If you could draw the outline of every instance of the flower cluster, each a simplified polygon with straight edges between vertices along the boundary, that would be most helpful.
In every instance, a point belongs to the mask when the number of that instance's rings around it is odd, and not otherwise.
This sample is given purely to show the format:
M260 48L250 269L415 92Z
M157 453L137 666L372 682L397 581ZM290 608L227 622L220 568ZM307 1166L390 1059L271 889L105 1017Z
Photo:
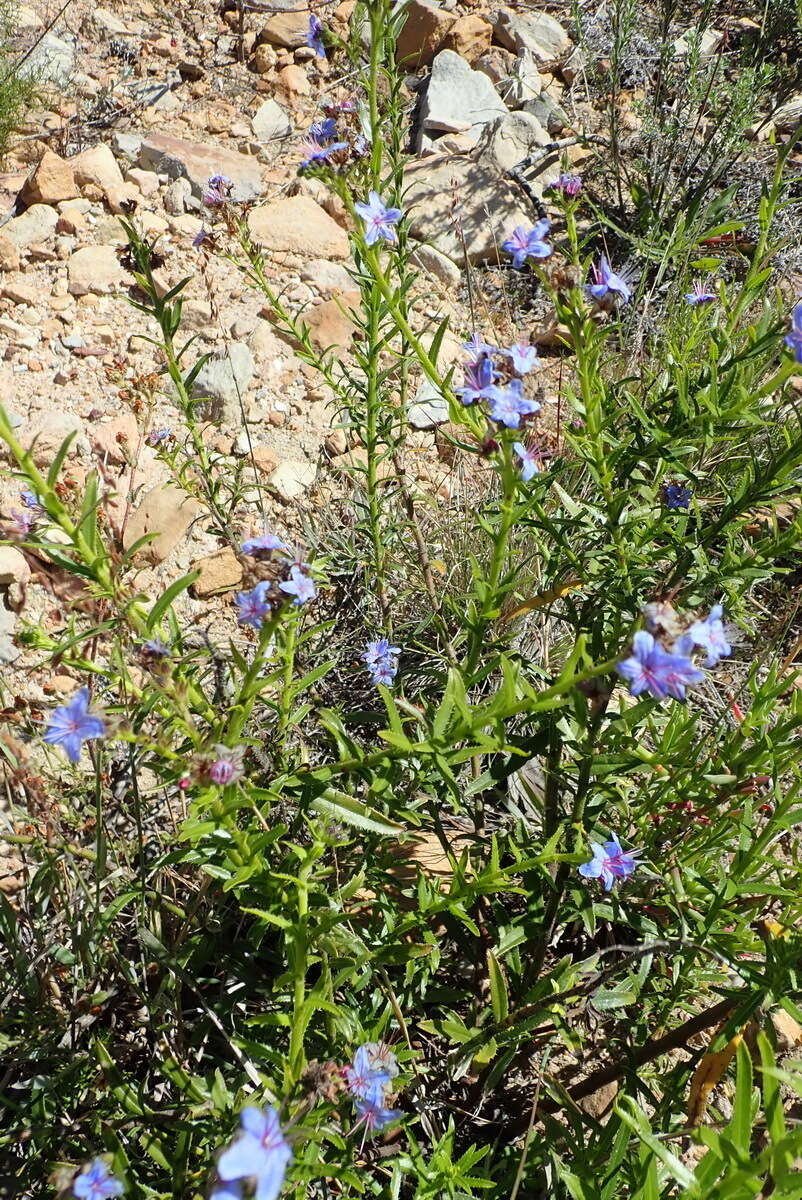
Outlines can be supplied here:
M580 176L566 173L561 173L559 177L555 183L551 185L553 190L562 192L563 195L571 199L575 198L581 191L583 186L582 180Z
M287 597L292 597L293 605L298 606L314 599L318 593L311 572L311 566L298 555L294 557L284 542L275 535L266 533L243 543L242 553L263 560L272 560L277 570L277 578L270 580L261 580L250 591L238 593L235 598L238 609L238 622L259 630L275 608Z
M358 107L351 97L346 95L343 99L330 101L322 106L324 117L312 123L299 147L302 159L298 169L304 171L327 166L341 167L352 161L359 161L367 153L368 145L362 126Z
M704 673L695 666L691 656L696 649L705 651L705 666L711 668L732 652L724 630L722 605L715 605L706 618L693 621L687 628L681 630L677 616L669 605L661 605L659 616L650 608L647 612L647 624L651 625L651 630L640 630L634 635L631 655L616 665L618 673L629 682L631 694L636 696L646 692L661 700L669 696L681 701L685 699L687 687L702 681Z
M496 349L475 336L464 347L472 356L464 368L464 384L455 390L466 407L483 401L490 419L508 428L519 429L522 421L540 411L540 405L525 395L520 376L529 372L539 363L536 348L530 345L516 344L506 349Z
M365 652L362 657L375 685L392 686L398 669L397 657L400 653L400 648L389 644L388 639L383 638L368 643Z
M217 1178L209 1200L241 1200L245 1181L253 1181L255 1189L255 1200L275 1200L281 1189L292 1154L291 1146L285 1138L277 1111L271 1105L263 1109L248 1106L240 1113L241 1133L221 1154L217 1163Z
M363 1124L365 1133L382 1130L386 1125L402 1116L402 1111L388 1108L389 1094L392 1089L392 1082L398 1073L398 1066L394 1055L389 1048L380 1043L365 1043L356 1050L351 1064L343 1069L348 1089L353 1098L358 1119L357 1126Z
M601 880L606 891L610 891L617 879L626 879L632 874L638 865L636 859L641 852L636 850L624 851L616 834L611 831L610 840L604 843L590 842L592 858L577 869L583 878Z

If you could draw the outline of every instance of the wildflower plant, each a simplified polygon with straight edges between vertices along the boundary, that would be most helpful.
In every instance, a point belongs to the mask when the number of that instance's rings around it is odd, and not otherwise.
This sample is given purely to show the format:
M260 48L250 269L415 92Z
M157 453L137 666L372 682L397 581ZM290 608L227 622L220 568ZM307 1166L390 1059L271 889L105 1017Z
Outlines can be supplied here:
M90 473L81 498L59 485L69 443L45 472L1 408L0 432L16 483L35 497L3 525L81 590L67 621L24 628L25 651L80 681L75 694L32 711L4 696L9 722L0 739L15 821L4 837L22 861L22 903L0 898L9 1115L0 1136L18 1190L34 1190L46 1168L77 1196L120 1182L130 1194L268 1200L295 1193L412 1196L684 1196L797 1195L802 1133L784 1116L780 1092L800 1090L798 1065L778 1059L777 1012L798 1022L800 883L795 834L800 818L798 631L787 587L802 527L795 505L802 471L796 347L766 273L787 162L782 152L760 208L755 253L727 284L727 304L688 311L691 264L665 279L672 258L643 258L639 278L673 288L669 317L632 348L639 293L603 254L599 227L580 237L576 216L590 185L557 187L550 216L508 232L503 248L553 310L559 347L528 334L529 322L454 330L464 361L443 363L450 318L426 316L432 296L415 276L404 187L406 99L394 45L406 13L383 0L357 9L371 36L346 47L348 94L332 99L309 135L322 153L299 160L335 193L348 216L357 331L352 360L316 346L303 316L279 290L225 181L209 181L204 254L226 252L274 323L332 390L333 417L358 447L342 507L307 520L302 549L264 521L256 475L209 447L199 359L181 333L183 282L166 293L154 274L157 249L126 221L133 300L150 319L166 372L156 383L177 410L169 435L150 440L243 575L220 611L226 635L202 631L184 602L195 573L143 594L132 548L116 532L99 477ZM467 482L464 495L423 499L407 478L408 410L423 381L441 397L450 416L437 441ZM581 1100L617 1092L603 1121ZM153 429L152 405L140 405L143 438Z

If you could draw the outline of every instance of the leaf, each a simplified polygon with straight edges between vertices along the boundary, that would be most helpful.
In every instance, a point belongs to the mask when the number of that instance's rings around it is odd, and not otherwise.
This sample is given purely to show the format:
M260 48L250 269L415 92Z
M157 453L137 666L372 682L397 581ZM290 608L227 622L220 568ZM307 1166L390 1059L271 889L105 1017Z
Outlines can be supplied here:
M687 1113L689 1125L696 1127L702 1122L711 1093L721 1080L743 1039L743 1031L739 1031L721 1050L714 1052L707 1051L698 1064L691 1081L689 1092ZM711 1045L726 1026L726 1021L716 1032L711 1040Z
M403 826L391 821L366 804L342 792L330 788L311 802L311 807L316 811L346 824L384 836L396 837L404 830Z
M175 598L183 591L190 587L199 576L200 572L196 570L174 581L154 604L147 617L148 630L152 631L156 626Z
M576 576L572 576L562 582L555 584L552 588L537 594L514 608L501 614L498 620L502 623L506 623L521 615L546 607L574 590L578 590L584 586L584 581Z
M489 948L486 953L493 1016L498 1023L507 1017L509 1010L509 997L505 975L493 951Z

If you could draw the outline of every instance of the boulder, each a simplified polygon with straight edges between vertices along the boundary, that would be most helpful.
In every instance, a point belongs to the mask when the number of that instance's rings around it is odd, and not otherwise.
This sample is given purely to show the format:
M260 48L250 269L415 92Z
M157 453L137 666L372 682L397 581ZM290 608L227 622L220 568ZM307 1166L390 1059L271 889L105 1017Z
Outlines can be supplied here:
M442 41L440 48L452 50L469 63L473 63L481 56L490 50L493 30L489 22L476 15L468 14L458 18L450 28Z
M2 228L2 236L6 238L19 250L25 252L32 245L36 245L49 240L55 234L59 215L53 207L41 204L34 204L19 216L6 223Z
M429 65L440 47L446 35L456 22L456 16L431 0L410 0L406 8L406 19L398 37L396 45L396 60L405 67L414 68Z
M46 150L41 160L24 184L20 194L21 201L27 207L34 204L52 205L76 197L78 193L73 170L71 164L50 150Z
M540 12L530 12L526 14L520 14L503 7L495 13L492 20L495 37L502 46L519 53L523 50L529 50L539 62L548 62L558 58L565 54L571 49L573 44L560 23L548 14Z
M308 196L298 195L280 199L253 209L247 218L250 235L259 246L271 252L292 252L315 258L345 259L350 256L350 247L346 231L333 220L315 200Z
M433 131L463 133L474 145L478 140L483 126L501 114L507 114L507 108L486 75L473 69L453 51L443 50L435 58L427 89L421 105L421 133Z
M143 140L139 153L139 166L176 179L183 177L189 179L194 196L200 198L210 177L216 174L224 174L233 181L232 199L243 201L256 199L261 192L261 167L253 157L230 150L158 133Z
M69 83L74 71L76 52L74 43L58 37L51 31L47 31L37 40L32 50L16 69L21 76L34 79L41 84L52 84L59 87Z

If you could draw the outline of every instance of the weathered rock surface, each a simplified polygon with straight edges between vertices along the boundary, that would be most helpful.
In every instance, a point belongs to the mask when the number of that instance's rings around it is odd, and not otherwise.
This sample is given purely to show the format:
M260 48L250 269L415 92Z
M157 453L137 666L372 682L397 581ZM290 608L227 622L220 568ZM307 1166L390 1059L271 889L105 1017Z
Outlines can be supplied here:
M170 484L151 489L145 496L127 523L123 537L124 547L128 549L144 536L151 534L158 535L138 552L140 557L155 563L163 562L176 547L186 533L191 523L200 511L200 506L180 489Z
M272 491L283 501L289 503L303 495L314 482L317 472L314 464L306 461L285 459L269 476L268 483Z
M103 144L88 149L68 161L73 171L76 183L82 189L88 185L93 185L105 193L108 189L121 188L124 184L123 175L110 148Z
M561 24L554 18L544 12L517 13L510 9L501 8L494 15L492 19L495 37L501 45L517 53L528 49L538 61L547 62L558 58L569 51L573 44Z
M299 8L295 10L274 14L263 26L260 36L260 40L274 46L293 49L306 45L310 14L308 9Z
M262 248L276 252L292 252L316 258L344 259L349 257L350 251L347 233L311 197L299 195L284 198L256 208L249 214L248 224L251 235Z
M411 69L429 65L440 47L446 35L456 22L456 16L431 0L411 0L406 9L406 20L398 38L396 48L396 57L398 62Z
M483 126L498 116L507 112L507 108L486 75L472 69L461 57L448 49L439 53L434 61L426 92L421 105L421 132L445 131L465 134L469 143L478 141Z
M67 261L69 293L76 296L82 296L88 293L103 294L112 292L122 287L125 280L125 273L113 246L99 245L84 247L76 251Z
M243 576L242 566L229 546L206 556L193 563L193 569L200 572L199 577L192 586L192 591L197 598L201 599L220 594L233 589L241 583Z
M210 419L238 427L242 422L242 407L254 373L254 361L249 347L242 342L233 342L224 349L221 356L212 358L203 366L193 385L193 391L196 396L208 398L211 402Z
M267 141L288 136L292 131L293 125L288 113L271 97L262 104L252 118L251 122L254 134L260 141Z
M61 201L76 197L78 193L76 182L71 164L50 150L46 150L40 161L23 186L20 197L26 207L35 204L54 205Z
M253 157L231 150L158 133L150 135L142 144L139 153L139 165L174 179L185 177L190 181L194 195L200 198L209 178L218 173L228 176L234 184L232 198L236 200L253 200L261 194L261 167Z

